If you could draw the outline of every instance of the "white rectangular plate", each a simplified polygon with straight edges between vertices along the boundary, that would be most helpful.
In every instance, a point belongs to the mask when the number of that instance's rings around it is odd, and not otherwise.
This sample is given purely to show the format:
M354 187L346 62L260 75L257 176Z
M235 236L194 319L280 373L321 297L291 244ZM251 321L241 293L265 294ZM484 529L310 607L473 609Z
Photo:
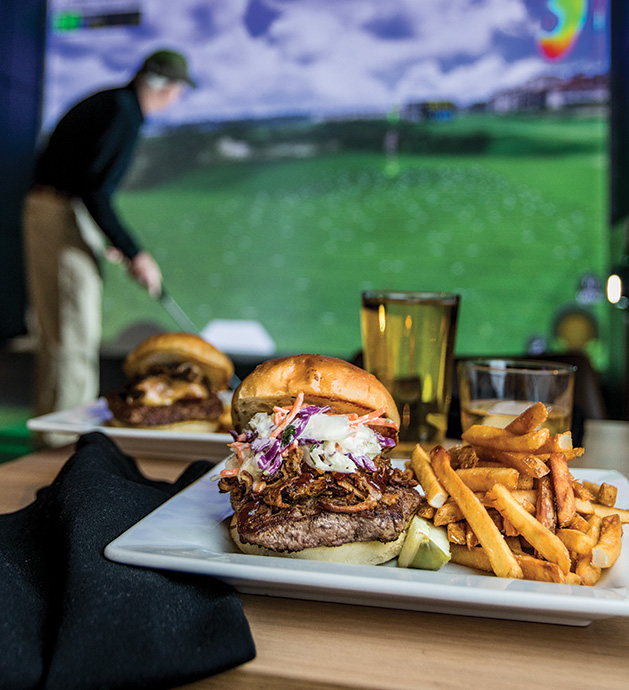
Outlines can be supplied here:
M232 512L227 495L219 493L216 480L219 466L165 503L107 546L104 554L112 560L132 565L212 575L232 584L239 592L413 610L573 625L588 625L592 620L629 615L629 535L624 536L621 557L595 587L588 587L496 578L458 565L448 564L437 572L397 568L395 561L383 566L363 566L245 555L238 552L228 534L227 525ZM572 471L576 477L600 483L606 481L619 487L618 506L629 507L629 481L616 471L584 469Z
M216 462L223 460L228 452L226 444L232 441L230 434L214 433L191 433L179 431L123 428L106 425L112 415L105 399L100 398L92 403L30 419L27 423L27 427L34 431L83 434L93 431L99 431L106 434L115 440L124 452L141 457L155 457L190 461L203 458Z

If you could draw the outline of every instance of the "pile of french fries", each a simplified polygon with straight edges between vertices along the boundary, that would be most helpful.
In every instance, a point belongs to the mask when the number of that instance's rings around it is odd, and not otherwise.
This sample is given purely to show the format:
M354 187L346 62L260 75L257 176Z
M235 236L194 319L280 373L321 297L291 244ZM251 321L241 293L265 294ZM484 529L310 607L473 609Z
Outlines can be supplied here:
M591 586L599 580L604 569L611 567L620 555L623 525L629 522L629 511L615 507L617 488L607 483L599 485L575 480L568 467L569 461L583 454L584 448L573 448L570 431L552 436L547 428L540 428L549 413L543 403L535 403L503 429L475 424L462 434L463 444L447 450L438 445L428 455L418 444L409 462L423 490L424 498L417 514L447 529L452 562L493 573L497 576Z

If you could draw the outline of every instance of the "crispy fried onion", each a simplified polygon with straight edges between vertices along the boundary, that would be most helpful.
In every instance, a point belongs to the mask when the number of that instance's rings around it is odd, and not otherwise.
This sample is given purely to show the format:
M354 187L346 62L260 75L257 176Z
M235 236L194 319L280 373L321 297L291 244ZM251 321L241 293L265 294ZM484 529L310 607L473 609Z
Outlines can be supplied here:
M391 485L401 485L412 487L418 485L410 470L402 471L391 466L388 460L381 457L375 459L376 472L360 469L353 473L323 472L303 462L303 454L300 448L292 449L276 474L267 482L256 484L250 474L244 471L240 473L240 477L223 477L219 482L219 490L231 493L231 501L235 508L254 497L259 500L276 509L287 508L303 500L317 497L322 508L327 511L339 513L354 513L375 508L380 501L390 505L397 500L396 494L387 492L387 487Z

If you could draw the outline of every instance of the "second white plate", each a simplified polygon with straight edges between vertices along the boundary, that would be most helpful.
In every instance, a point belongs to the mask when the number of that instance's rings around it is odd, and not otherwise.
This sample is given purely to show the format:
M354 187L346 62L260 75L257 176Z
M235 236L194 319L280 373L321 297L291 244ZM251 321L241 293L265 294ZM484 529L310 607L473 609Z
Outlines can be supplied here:
M105 399L100 398L92 403L30 419L27 423L27 427L34 431L83 434L93 431L99 431L106 434L115 440L124 452L139 457L152 457L190 461L198 459L207 459L214 462L222 461L228 452L227 444L233 440L229 434L219 433L191 433L179 431L124 428L106 425L112 415Z

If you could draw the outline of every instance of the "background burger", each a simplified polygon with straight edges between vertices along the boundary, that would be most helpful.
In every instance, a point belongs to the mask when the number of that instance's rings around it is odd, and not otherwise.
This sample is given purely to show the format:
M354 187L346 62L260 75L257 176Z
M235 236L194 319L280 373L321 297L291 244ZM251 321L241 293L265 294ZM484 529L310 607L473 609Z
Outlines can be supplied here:
M374 376L342 360L318 355L298 355L265 362L256 368L237 388L232 403L232 418L236 437L231 446L234 452L221 472L219 490L229 492L234 514L229 532L239 549L246 553L369 564L383 563L397 556L403 543L407 526L418 506L420 498L411 472L393 468L383 452L396 445L399 417L394 401L386 389Z
M190 432L211 432L230 429L231 425L229 406L224 403L218 394L227 390L235 368L230 358L199 336L186 333L177 332L156 334L145 340L129 353L123 364L123 370L127 377L125 385L119 390L105 395L113 417L110 423L117 426L139 428L184 430Z

